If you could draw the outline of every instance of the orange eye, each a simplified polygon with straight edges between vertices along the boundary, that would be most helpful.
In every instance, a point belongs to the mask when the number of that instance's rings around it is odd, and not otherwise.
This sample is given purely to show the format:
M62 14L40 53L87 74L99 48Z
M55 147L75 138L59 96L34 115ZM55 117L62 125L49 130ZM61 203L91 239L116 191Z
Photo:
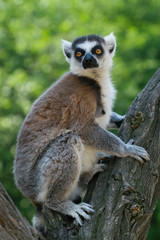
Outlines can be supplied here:
M82 53L78 51L76 54L76 57L81 57L82 55Z
M96 54L101 54L102 52L102 50L100 49L96 49Z

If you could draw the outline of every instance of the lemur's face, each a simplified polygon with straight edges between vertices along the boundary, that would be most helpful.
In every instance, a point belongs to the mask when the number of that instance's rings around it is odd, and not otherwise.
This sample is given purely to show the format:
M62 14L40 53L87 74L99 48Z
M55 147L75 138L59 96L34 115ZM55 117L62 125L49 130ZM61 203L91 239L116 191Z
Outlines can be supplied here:
M76 74L84 76L90 75L89 74L97 72L107 68L109 70L112 64L112 57L114 56L116 44L115 38L112 33L104 38L100 36L96 35L89 35L80 37L76 39L71 43L67 41L63 40L63 47L64 55L66 56L66 60L70 63L70 70L75 74Z

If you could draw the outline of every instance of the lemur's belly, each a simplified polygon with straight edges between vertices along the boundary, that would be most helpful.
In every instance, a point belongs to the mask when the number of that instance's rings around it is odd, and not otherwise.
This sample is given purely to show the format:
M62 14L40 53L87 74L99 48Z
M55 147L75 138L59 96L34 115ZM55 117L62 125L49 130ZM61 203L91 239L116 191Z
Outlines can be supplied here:
M84 150L82 155L81 164L81 173L90 171L90 170L95 163L96 161L96 155L97 149L96 149L93 147L86 145L84 145Z

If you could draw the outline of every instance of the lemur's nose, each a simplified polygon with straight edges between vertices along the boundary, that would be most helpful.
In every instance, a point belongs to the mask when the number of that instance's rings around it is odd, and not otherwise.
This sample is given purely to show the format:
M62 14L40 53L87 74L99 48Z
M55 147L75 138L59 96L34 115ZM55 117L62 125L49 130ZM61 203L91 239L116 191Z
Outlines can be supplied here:
M94 58L93 57L90 53L87 53L84 59L84 62L87 63L91 63L92 62Z
M84 58L83 61L83 65L84 69L89 68L99 67L98 66L98 64L96 59L89 53L87 53Z

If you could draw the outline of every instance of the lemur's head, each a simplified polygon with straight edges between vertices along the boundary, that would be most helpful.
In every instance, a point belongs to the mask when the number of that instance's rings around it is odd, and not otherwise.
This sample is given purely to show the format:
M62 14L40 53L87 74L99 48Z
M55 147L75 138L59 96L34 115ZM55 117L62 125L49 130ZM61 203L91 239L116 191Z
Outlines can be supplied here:
M112 57L114 56L116 47L116 41L114 36L112 32L111 34L106 36L104 38L98 35L88 35L80 37L75 39L72 43L67 41L63 40L63 51L67 61L69 62L71 72L80 76L85 76L92 77L92 76L97 74L98 75L106 70L109 71L112 65Z

